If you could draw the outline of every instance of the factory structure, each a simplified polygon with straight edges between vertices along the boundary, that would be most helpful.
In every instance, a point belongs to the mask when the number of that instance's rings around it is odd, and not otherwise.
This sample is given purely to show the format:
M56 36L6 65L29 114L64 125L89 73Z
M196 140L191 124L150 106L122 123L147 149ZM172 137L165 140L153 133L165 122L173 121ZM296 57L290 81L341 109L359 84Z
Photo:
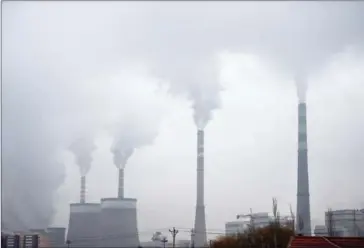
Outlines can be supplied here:
M275 221L275 219L274 215L267 212L260 212L254 213L250 212L252 213L237 215L237 220L228 222L225 223L225 235L229 236L231 235L235 235L243 233L248 230L252 225L256 228L261 228L269 226L271 223ZM293 217L289 216L280 216L278 220L282 223L291 223Z
M194 234L192 237L192 241L195 247L203 247L207 244L206 225L205 213L204 196L204 130L200 129L197 132L197 193L196 210L194 228Z
M364 209L342 209L338 210L329 210L325 212L325 225L315 225L314 232L315 236L323 236L346 237L364 237Z
M74 203L70 204L70 210L69 223L67 237L67 241L74 247L126 247L131 248L139 246L139 240L137 222L137 200L133 198L124 198L124 168L118 168L118 196L114 198L102 198L99 203L86 203L85 191L85 177L81 177L81 186L80 203Z
M311 236L311 226L310 203L309 186L308 163L308 156L307 133L307 111L305 97L299 98L298 109L298 144L297 177L297 201L296 222L296 231L300 234L307 236Z

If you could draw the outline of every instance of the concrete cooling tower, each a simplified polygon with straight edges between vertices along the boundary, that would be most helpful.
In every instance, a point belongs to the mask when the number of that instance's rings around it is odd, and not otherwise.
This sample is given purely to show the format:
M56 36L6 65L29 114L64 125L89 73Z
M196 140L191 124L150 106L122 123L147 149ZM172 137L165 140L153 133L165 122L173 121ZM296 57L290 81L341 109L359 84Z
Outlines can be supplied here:
M67 236L67 240L71 241L72 247L99 247L100 237L100 204L94 203L74 203L70 205L70 214L68 230Z
M63 247L65 244L65 240L66 228L58 227L48 227L47 230L47 235L48 241L51 247Z
M135 248L139 246L139 240L137 224L137 206L136 208L137 201L136 199L128 198L105 198L101 200L101 231L102 241L100 246L105 247L120 247Z

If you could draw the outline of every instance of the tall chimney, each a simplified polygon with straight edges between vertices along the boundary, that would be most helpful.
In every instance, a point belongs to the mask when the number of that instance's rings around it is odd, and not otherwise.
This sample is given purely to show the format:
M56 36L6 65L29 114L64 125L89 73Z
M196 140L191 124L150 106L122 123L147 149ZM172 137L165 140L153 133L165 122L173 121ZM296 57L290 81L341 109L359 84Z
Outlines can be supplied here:
M296 224L296 229L298 233L307 236L311 236L311 226L310 207L309 184L308 166L307 131L306 105L304 101L300 101L298 105L298 160L297 183L297 201Z
M87 201L85 201L86 199L85 200L86 196L85 198L86 191L85 193L86 189L86 178L85 176L81 176L81 180L80 195L80 203L83 204Z
M196 210L194 230L195 234L193 238L194 238L194 247L203 247L207 244L206 229L205 213L204 198L204 130L198 130L197 133L197 197Z
M124 199L124 169L122 168L119 169L119 173L118 190L118 198L122 199L123 197Z

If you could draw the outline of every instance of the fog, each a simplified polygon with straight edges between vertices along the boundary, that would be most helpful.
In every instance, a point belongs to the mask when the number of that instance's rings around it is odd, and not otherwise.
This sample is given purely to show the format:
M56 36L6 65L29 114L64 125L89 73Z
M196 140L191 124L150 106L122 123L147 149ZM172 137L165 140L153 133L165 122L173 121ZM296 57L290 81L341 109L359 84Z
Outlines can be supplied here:
M155 230L166 232L172 225L182 230L179 237L188 237L187 229L193 226L196 188L196 126L205 128L205 193L207 229L211 235L224 231L224 223L234 219L236 214L249 211L271 211L271 197L277 197L281 214L288 214L290 203L295 210L297 150L297 91L295 81L299 76L307 87L309 168L312 222L318 224L323 221L323 211L327 208L364 208L362 186L364 133L362 129L364 122L364 55L363 50L364 28L364 3L358 2L79 2L3 2L2 31L2 189L3 222L14 230L68 224L69 203L79 201L79 170L68 147L84 133L94 137L95 147L91 168L88 174L88 200L96 202L102 197L116 196L117 175L111 151L116 144L136 148L129 158L125 173L125 194L138 199L138 221L141 239L149 239ZM127 141L126 133L134 138L131 144L121 144L117 140Z

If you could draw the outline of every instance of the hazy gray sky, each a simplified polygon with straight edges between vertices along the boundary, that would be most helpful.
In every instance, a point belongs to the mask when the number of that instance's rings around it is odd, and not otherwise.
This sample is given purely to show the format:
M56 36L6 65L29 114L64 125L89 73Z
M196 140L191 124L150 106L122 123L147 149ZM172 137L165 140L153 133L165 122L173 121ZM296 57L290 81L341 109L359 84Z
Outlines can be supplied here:
M142 239L150 237L153 231L170 227L189 228L193 227L196 192L196 129L193 118L193 108L205 121L212 117L205 130L205 193L207 229L212 232L222 232L226 221L233 220L237 214L248 211L271 211L271 197L277 197L281 213L288 214L290 203L295 210L296 195L297 137L297 96L294 81L295 73L306 74L307 80L309 163L312 223L322 222L325 208L364 208L362 184L364 153L360 150L364 145L364 51L364 2L82 2L3 2L3 59L2 132L3 179L3 212L8 216L18 214L26 226L54 224L66 226L68 222L69 203L79 201L79 169L71 152L66 149L82 134L94 137L97 149L93 152L93 162L87 178L87 200L97 202L102 197L111 197L117 195L117 172L110 149L116 137L124 137L122 131L144 134L146 143L131 156L125 170L125 196L138 198L138 221ZM120 130L126 121L133 131Z

